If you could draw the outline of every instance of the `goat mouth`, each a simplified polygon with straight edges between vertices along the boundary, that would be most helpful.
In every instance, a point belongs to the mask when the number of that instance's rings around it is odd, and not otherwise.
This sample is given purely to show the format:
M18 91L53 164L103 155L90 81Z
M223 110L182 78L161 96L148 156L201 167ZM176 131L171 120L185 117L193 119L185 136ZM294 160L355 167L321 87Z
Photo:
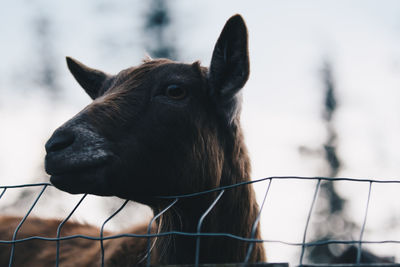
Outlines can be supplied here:
M99 195L108 195L106 191L107 187L105 184L105 173L110 163L110 156L95 159L97 160L85 160L77 161L72 159L66 158L62 160L58 157L54 157L50 154L47 154L45 161L45 168L47 173L51 175L50 182L57 188L63 191L74 194L87 193Z
M57 189L73 194L81 194L85 193L98 195L102 196L106 196L111 195L107 191L109 190L107 184L106 186L105 172L108 167L104 164L100 165L96 165L86 168L80 168L65 172L62 172L51 174L50 181Z
M46 172L51 175L61 175L68 174L72 175L100 168L106 164L106 160L91 161L87 162L83 162L72 164L68 162L52 162L50 159L49 161L46 157L45 166Z

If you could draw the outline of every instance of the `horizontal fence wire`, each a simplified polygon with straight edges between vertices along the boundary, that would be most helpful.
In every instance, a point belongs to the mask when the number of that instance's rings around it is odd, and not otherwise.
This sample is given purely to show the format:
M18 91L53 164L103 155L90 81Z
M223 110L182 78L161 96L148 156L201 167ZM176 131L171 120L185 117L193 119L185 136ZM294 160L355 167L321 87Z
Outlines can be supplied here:
M243 267L247 265L255 243L280 244L286 246L301 247L301 252L299 262L299 266L304 266L303 261L306 248L335 244L354 245L358 247L356 262L355 266L362 266L361 259L362 245L367 244L395 244L400 245L400 240L363 240L367 220L372 188L373 184L400 184L400 180L388 180L345 178L315 177L287 176L273 176L260 179L230 185L195 193L172 196L160 196L157 198L167 199L171 199L170 203L165 209L154 215L148 226L147 234L135 234L129 233L104 236L104 226L125 207L130 200L127 200L103 222L100 231L100 236L76 235L61 236L61 231L63 227L87 196L87 194L84 194L65 219L61 221L57 229L56 237L50 237L34 236L23 238L17 238L18 232L36 205L46 188L53 186L49 183L42 183L0 186L0 199L3 198L7 190L12 189L31 187L41 187L40 192L29 209L16 228L13 235L12 240L0 240L0 244L6 244L11 245L11 251L9 261L9 266L12 266L15 252L15 244L35 240L51 241L56 242L57 246L56 261L56 266L59 266L60 250L60 245L61 241L81 238L96 241L100 241L101 251L101 267L105 264L105 254L103 242L107 240L130 237L131 238L143 238L147 239L147 253L143 259L147 261L146 265L150 267L151 259L152 239L170 236L184 236L196 238L195 261L195 266L199 266L200 248L200 237L221 237L247 242L248 246L246 257L243 263ZM369 183L369 188L364 215L363 222L358 240L338 240L336 239L307 242L307 235L309 226L322 181L329 181L333 182L342 181L361 183ZM316 180L316 185L305 224L302 242L292 242L280 240L262 239L256 239L254 238L262 210L266 201L273 180ZM244 237L235 235L228 233L208 233L201 232L202 222L208 214L218 202L223 195L225 191L238 187L262 182L269 181L259 212L255 221L253 222L250 237ZM196 232L192 232L172 231L151 233L153 223L163 214L174 206L179 201L184 201L185 198L191 198L207 194L214 193L218 193L213 201L208 208L199 219Z

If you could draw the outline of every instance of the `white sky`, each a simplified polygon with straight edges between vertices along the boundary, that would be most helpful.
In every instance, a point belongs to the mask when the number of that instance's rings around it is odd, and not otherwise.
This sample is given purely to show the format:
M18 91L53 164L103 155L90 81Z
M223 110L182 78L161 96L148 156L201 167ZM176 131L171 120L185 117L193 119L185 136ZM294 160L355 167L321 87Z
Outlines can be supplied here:
M331 59L336 80L339 105L334 121L338 135L338 154L344 165L339 175L358 178L400 179L400 53L400 1L394 1L246 1L172 1L176 44L181 60L190 62L199 59L208 66L214 44L226 20L235 13L241 13L246 20L250 35L251 77L245 89L242 120L253 163L253 175L255 179L275 175L324 176L324 161L322 156L305 156L298 152L300 145L319 150L326 137L325 127L321 118L323 94L319 73L325 58ZM68 55L109 72L116 72L123 68L138 64L145 53L141 31L144 7L142 1L59 1L12 1L0 8L0 55L2 59L0 66L0 184L15 184L43 180L42 161L44 154L43 144L55 128L89 103L89 99L67 72L64 57ZM301 240L306 216L314 187L314 182L274 182L263 215L263 238L297 242ZM31 22L42 12L50 18L53 52L63 99L55 105L29 78L35 73L40 57ZM400 219L398 195L399 188L392 186L374 186L365 239L400 239L400 229L389 225L393 219ZM361 223L368 188L364 185L341 183L337 185L342 196L348 199L347 212L356 222ZM300 250L279 246L267 246L269 261L296 261ZM388 245L371 247L379 254L400 256L399 246ZM82 220L97 222L102 210L96 211ZM265 187L259 185L256 189L261 199ZM97 197L89 204L92 210L96 210ZM54 212L61 209L55 205Z

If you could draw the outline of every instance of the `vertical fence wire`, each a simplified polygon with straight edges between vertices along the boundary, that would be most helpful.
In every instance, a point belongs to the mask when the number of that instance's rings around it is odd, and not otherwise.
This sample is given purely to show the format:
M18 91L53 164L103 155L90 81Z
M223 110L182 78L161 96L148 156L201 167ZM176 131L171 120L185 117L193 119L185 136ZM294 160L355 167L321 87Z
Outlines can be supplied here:
M308 228L315 203L316 202L319 190L320 189L321 179L318 179L318 180L314 193L312 201L307 218L305 229L303 234L302 247L299 266L300 265L301 267L303 264L303 259L305 251L306 245L306 237Z
M258 227L258 224L260 220L262 211L264 207L265 202L271 186L273 179L269 180L268 186L264 195L264 197L258 214L256 219L253 224L251 234L251 239L254 239L255 234ZM251 242L248 247L248 249L246 257L243 263L243 267L245 267L249 260L254 247L254 243L252 242Z
M154 221L157 219L168 210L176 204L179 199L180 198L177 198L171 202L167 207L152 218L148 226L147 233L150 236L151 232L151 228ZM151 261L151 238L152 237L148 237L147 252L147 262L146 266L149 267L150 267Z
M36 198L28 211L18 225L14 232L12 239L12 241L15 241L16 239L17 234L22 225L25 221L31 212L46 189L48 185L44 185L42 189ZM14 255L15 247L15 243L12 243L10 256L9 261L9 267L13 266L12 265Z
M84 194L76 205L66 218L60 223L57 229L56 238L57 236L56 247L56 267L60 266L59 265L59 256L60 246L60 242L59 237L60 239L61 230L64 225L70 218L76 210L80 205L85 198L86 198L87 194Z
M2 191L2 193L0 195L0 200L2 198L5 193L7 189L8 188L4 188Z
M226 191L222 189L216 198L205 212L203 213L198 222L197 230L197 234L200 234L202 224L205 218L217 203L224 193ZM195 267L198 267L199 265L200 246L200 235L198 235L196 240L196 244L195 263Z
M120 208L116 210L113 214L106 219L102 225L100 232L100 237L101 255L101 266L104 267L104 249L103 238L104 228L106 224L107 223L123 209L129 201L130 200L126 200L120 207Z
M361 230L360 235L358 246L356 264L358 265L360 264L362 251L362 242L363 236L365 229L367 218L368 213L369 209L370 197L371 199L372 182L369 183L369 188L367 201L366 206L364 218Z

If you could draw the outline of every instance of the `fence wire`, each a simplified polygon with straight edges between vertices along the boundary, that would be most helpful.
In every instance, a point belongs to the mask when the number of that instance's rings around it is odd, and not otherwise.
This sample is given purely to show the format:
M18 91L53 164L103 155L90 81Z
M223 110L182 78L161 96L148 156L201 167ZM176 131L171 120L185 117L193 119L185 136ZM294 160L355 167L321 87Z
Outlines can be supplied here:
M149 267L151 262L151 250L152 246L151 239L175 235L178 236L184 236L196 238L195 267L199 266L200 250L200 241L201 237L223 237L246 242L248 243L248 250L244 261L243 266L247 265L254 247L254 243L259 243L280 244L288 246L301 247L301 253L299 259L299 266L306 266L303 262L306 248L334 244L353 245L357 245L357 257L355 266L363 266L366 264L361 263L362 245L367 244L395 244L400 245L400 240L364 240L363 238L366 226L373 184L400 184L400 180L389 180L342 178L318 177L285 176L274 176L251 181L234 184L200 192L173 196L160 196L157 198L167 199L171 199L171 203L163 210L154 216L148 225L148 229L146 234L134 234L130 233L111 235L104 237L104 226L125 207L130 200L127 200L103 222L100 231L100 236L76 235L60 236L62 228L71 217L85 199L88 194L84 194L64 220L62 220L57 229L56 236L53 238L49 237L35 236L17 239L17 235L19 230L26 220L47 188L53 186L49 183L44 183L26 184L6 186L0 186L0 200L3 198L7 190L12 189L32 187L41 187L40 191L27 212L23 217L13 233L12 240L0 240L0 244L7 244L11 246L11 251L9 259L9 267L13 265L16 244L28 241L35 240L51 241L56 242L56 266L59 267L60 249L60 245L61 241L69 240L79 238L96 241L100 241L101 251L101 266L105 266L104 255L105 253L103 243L106 240L129 237L134 238L147 238L147 253L144 259L148 258L146 265ZM369 188L365 208L363 221L358 240L337 240L337 239L306 242L309 226L322 181L343 181L359 183L369 183ZM259 239L254 238L263 208L267 198L273 180L316 180L316 185L305 224L302 242L289 242L281 240ZM226 190L230 190L237 187L263 182L264 181L269 181L268 185L265 192L259 213L252 225L251 233L250 237L244 237L235 235L228 233L201 233L202 222L221 198ZM215 199L199 219L196 233L178 231L160 232L152 234L151 229L154 222L163 214L170 209L179 201L184 201L185 198L191 198L211 193L219 192Z

